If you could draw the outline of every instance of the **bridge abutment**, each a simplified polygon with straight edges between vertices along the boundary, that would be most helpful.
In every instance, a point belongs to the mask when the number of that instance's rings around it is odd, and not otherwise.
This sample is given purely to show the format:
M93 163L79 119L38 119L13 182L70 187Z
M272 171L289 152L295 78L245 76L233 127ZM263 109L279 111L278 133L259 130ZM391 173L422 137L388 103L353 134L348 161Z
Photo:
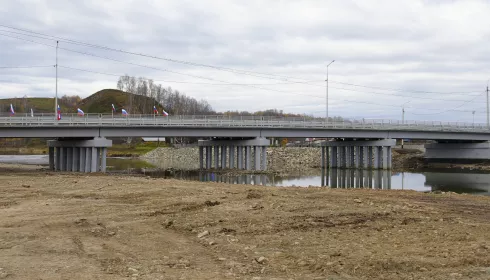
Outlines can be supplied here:
M270 140L263 138L257 138L253 139L241 140L236 139L198 140L199 152L199 165L201 169L212 169L213 167L216 169L237 169L254 170L258 171L267 169L267 156L266 149L270 144Z
M48 141L49 153L49 166L50 170L57 171L82 172L88 173L91 172L106 172L107 147L112 146L112 140L107 140L106 138L80 139L61 139Z
M396 145L396 140L392 139L385 139L383 140L363 140L341 141L327 141L322 144L321 151L321 167L324 168L360 169L391 169L392 165L392 147Z
M488 161L490 160L490 142L458 142L441 142L439 143L425 144L425 155L426 159L430 161L447 162L465 162Z

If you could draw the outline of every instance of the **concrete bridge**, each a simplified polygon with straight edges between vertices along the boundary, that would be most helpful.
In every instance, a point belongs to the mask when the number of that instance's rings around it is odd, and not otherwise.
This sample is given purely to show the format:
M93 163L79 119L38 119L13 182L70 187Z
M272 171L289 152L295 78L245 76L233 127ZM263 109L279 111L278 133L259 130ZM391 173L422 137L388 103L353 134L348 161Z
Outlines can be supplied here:
M490 130L486 125L454 122L424 121L362 120L335 122L326 122L322 119L248 116L177 116L165 117L149 115L132 115L127 117L97 114L87 114L82 117L75 115L65 115L58 121L54 115L0 117L0 138L58 138L49 142L50 152L50 165L53 170L90 172L104 171L107 148L113 143L105 137L189 137L215 139L200 142L200 159L202 168L240 168L260 170L265 169L265 147L269 145L267 138L301 138L305 137L328 138L335 141L326 141L323 146L321 163L323 167L391 169L391 148L395 143L395 139L424 139L438 142L427 146L426 155L430 158L449 158L453 153L458 158L490 159Z

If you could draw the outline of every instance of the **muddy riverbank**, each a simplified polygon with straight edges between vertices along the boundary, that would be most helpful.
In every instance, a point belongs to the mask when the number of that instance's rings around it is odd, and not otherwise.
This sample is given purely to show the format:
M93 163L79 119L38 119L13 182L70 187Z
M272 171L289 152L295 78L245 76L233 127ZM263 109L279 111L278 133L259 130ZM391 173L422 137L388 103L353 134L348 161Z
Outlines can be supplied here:
M206 183L124 176L57 174L49 172L34 172L11 166L0 178L0 279L268 279L490 279L490 198L450 193L419 193L411 191L389 191L354 189L264 187L218 183Z

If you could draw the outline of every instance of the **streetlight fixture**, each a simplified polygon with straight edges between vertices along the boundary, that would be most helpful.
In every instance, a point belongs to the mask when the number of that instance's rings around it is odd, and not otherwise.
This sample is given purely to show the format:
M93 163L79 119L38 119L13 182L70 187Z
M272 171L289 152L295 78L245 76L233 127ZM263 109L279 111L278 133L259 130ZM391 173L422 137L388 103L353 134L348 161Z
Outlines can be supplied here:
M328 122L328 114L329 116L328 111L328 69L330 65L334 62L336 61L334 60L332 60L327 66L327 76L325 82L326 80L326 122Z
M404 109L406 104L407 104L412 101L409 101L405 103L402 105L402 124L404 124L405 116L404 118L405 114L405 109Z
M476 111L472 111L473 119L473 128L475 124L475 115Z

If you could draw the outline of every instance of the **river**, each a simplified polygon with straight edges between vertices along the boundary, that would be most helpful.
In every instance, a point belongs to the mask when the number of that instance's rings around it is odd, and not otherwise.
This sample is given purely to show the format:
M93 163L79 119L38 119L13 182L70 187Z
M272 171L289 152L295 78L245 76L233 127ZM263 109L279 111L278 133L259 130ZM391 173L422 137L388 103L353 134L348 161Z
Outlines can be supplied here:
M249 184L269 186L297 186L306 187L311 186L318 187L327 185L336 188L356 188L360 187L397 190L403 189L426 192L433 191L451 191L459 193L466 193L490 195L490 173L470 172L459 169L425 170L414 172L402 172L355 170L316 170L307 174L298 173L281 176L269 174L247 175L222 175L213 172L185 171L176 170L168 171L145 171L155 169L153 165L143 160L119 158L109 158L107 162L109 172L120 173L143 173L156 177L217 182L223 182L235 184ZM44 165L48 165L48 157L41 155L0 155L0 163L10 163Z

